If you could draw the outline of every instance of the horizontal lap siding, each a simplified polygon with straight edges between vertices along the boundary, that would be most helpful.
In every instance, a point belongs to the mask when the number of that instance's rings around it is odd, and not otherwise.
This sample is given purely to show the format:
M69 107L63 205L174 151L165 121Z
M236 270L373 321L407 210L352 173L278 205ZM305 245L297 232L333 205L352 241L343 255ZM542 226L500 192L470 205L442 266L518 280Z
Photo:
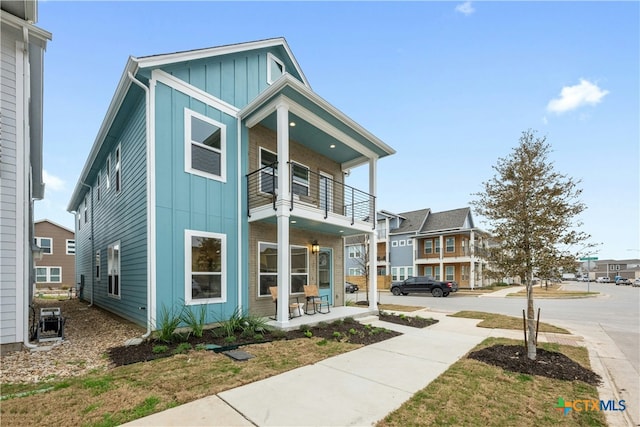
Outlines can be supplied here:
M140 97L117 141L111 148L109 154L111 161L111 184L107 191L105 177L106 161L100 165L101 198L97 201L96 180L92 182L93 194L93 214L89 205L90 220L87 224L83 223L76 240L77 276L85 274L85 300L93 300L95 304L141 325L146 325L147 285L147 242L146 159L146 107L144 98ZM120 299L108 296L108 256L107 247L119 240L121 245ZM115 152L118 142L121 146L122 182L121 192L115 193ZM94 261L96 250L100 250L100 279L96 281ZM93 240L88 239L91 233L91 221L93 221Z
M16 268L16 211L17 205L16 194L16 154L16 40L13 33L2 28L1 45L1 84L0 91L1 107L0 122L1 130L0 134L1 142L0 165L0 343L13 343L17 341L16 316L16 289L17 283Z

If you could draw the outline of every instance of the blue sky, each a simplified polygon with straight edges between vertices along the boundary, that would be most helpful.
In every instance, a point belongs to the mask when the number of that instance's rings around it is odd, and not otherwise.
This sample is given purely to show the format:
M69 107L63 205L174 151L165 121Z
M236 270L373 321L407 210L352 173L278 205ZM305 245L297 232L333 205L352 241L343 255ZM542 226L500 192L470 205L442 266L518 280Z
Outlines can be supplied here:
M640 2L169 2L64 2L40 0L38 26L54 34L45 54L44 155L46 198L36 203L36 219L46 218L73 229L73 216L65 209L129 56L145 56L284 36L314 91L398 151L378 163L378 208L398 213L423 208L441 211L468 206L492 175L498 158L510 155L522 132L533 128L551 144L555 170L581 181L582 201L589 207L580 217L593 243L598 243L598 258L640 258L640 150ZM348 183L367 190L366 168L352 172Z

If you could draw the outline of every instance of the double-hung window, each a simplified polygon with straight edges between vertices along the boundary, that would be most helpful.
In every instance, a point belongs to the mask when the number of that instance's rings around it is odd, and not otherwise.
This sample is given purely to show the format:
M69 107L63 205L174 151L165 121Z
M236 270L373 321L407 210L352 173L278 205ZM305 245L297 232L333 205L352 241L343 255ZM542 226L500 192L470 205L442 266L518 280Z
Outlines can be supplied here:
M226 177L225 155L226 151L226 126L215 120L191 110L185 109L184 115L185 125L185 171L189 173L221 181L225 181Z
M362 258L363 249L363 245L350 245L352 246L348 246L348 254L349 258L354 258L358 259Z
M445 249L447 253L451 253L455 251L455 238L453 237L447 237L445 243Z
M454 280L455 272L455 266L446 266L445 269L445 280L450 281Z
M440 239L438 238L434 240L435 244L435 250L434 252L439 254L440 252Z
M297 195L304 196L309 196L309 170L307 167L294 162L292 162L292 193Z
M226 235L217 233L189 230L185 230L185 291L187 304L214 303L226 301Z
M53 254L53 242L52 238L46 237L35 237L35 242L37 246L41 248L43 254L45 254L49 255Z
M121 192L122 176L122 172L121 149L121 145L118 145L115 152L115 189L116 193Z
M105 171L105 181L106 189L108 190L110 189L111 177L111 158L110 155L107 159Z
M424 241L424 253L427 254L432 254L433 252L433 240L429 239Z

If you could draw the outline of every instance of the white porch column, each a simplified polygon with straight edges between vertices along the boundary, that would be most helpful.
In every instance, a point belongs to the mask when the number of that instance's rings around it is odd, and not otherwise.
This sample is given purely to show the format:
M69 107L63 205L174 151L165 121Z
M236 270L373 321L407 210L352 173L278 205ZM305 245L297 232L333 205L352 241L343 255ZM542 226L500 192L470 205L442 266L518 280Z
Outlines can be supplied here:
M369 244L369 284L368 288L370 293L369 298L369 308L372 310L378 310L377 297L377 235L375 229L370 233ZM371 158L369 161L369 194L375 197L377 193L377 184L376 180L377 174L377 158ZM376 216L376 208L375 203L372 202L371 211L371 221L374 227L377 225Z
M281 103L276 107L277 111L277 153L278 165L276 209L277 223L277 266L278 270L277 277L278 294L277 299L277 322L280 326L289 323L289 314L290 266L289 233L290 212L289 207L290 200L289 177L289 138L288 105Z
M444 252L444 248L443 244L444 239L442 235L438 236L439 242L439 268L440 274L437 280L442 281L444 280L444 264L443 260L444 256L443 254Z
M475 234L473 230L470 233L469 247L470 257L470 288L474 290L475 284Z

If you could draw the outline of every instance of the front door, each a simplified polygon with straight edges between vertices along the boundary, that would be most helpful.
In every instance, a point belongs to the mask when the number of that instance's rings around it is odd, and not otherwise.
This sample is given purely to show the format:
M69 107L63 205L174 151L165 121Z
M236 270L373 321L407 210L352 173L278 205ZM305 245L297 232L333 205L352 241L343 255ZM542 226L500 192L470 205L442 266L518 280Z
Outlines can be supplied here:
M330 304L333 305L332 293L333 287L333 268L332 249L328 248L321 248L318 257L318 278L319 294L322 296L327 295Z

